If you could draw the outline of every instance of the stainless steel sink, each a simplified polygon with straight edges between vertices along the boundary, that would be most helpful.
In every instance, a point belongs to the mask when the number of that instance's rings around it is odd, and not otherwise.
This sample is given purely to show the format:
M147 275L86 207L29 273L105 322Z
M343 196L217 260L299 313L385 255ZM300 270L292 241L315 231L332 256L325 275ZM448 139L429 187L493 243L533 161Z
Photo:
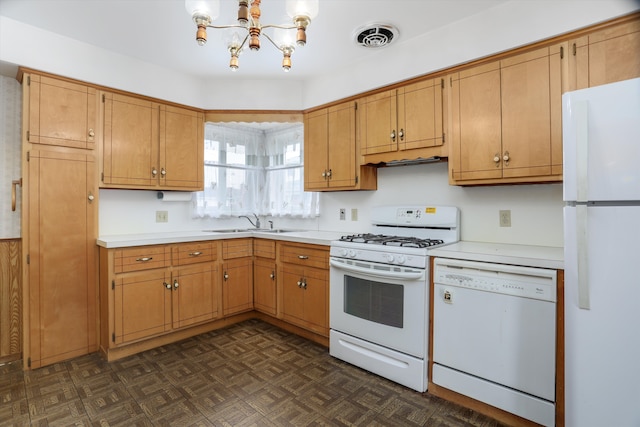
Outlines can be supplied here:
M249 232L272 233L282 233L299 231L300 230L282 229L262 229L250 228L246 229L236 228L231 228L227 229L217 229L203 230L203 232L220 233L232 233Z

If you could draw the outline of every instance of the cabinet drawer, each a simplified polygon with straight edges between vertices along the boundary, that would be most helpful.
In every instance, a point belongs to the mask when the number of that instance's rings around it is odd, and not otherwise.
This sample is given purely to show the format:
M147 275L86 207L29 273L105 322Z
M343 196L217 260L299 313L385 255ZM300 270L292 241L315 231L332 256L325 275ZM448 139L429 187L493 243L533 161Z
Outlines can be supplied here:
M271 259L275 259L276 252L275 245L275 241L269 240L258 239L254 239L253 245L254 255L257 257L267 258Z
M319 268L328 269L328 249L313 245L292 245L287 244L282 245L281 254L281 261L285 263L289 263L306 266Z
M114 267L115 273L120 273L158 268L167 267L170 263L170 252L168 246L146 246L142 247L138 247L116 250L114 258Z
M249 238L244 239L232 239L223 241L222 243L223 259L229 259L245 257L249 257L253 255L253 239Z
M172 265L185 265L213 261L217 259L217 247L211 242L205 242L203 243L192 243L176 245L172 247Z

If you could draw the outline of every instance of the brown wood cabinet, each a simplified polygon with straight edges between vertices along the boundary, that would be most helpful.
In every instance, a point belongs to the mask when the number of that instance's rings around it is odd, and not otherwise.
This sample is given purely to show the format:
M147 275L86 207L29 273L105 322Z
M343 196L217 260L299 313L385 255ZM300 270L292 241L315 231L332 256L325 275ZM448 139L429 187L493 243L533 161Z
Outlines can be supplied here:
M361 109L359 113L361 153L364 157L364 162L376 164L397 160L424 158L443 155L442 147L445 139L444 128L444 80L440 78L432 78L409 84L383 92L365 97L360 101Z
M28 89L28 95L24 99L27 114L23 120L27 143L59 146L88 149L94 149L97 136L97 114L96 89L77 83L36 74L28 74L23 77L23 83Z
M251 238L245 239L229 239L222 242L222 253L223 257L222 276L223 313L225 316L246 311L253 310L253 242Z
M329 290L328 248L316 245L281 243L280 248L281 264L279 265L278 288L282 319L286 321L325 337L329 336L329 314L328 310Z
M276 264L276 244L274 240L254 239L254 243L253 282L253 295L254 309L273 316L277 316L277 299L276 276L277 267Z
M22 343L23 337L22 324L22 263L21 259L22 249L22 243L20 239L0 240L0 363L18 360L22 357Z
M101 111L103 120L102 169L102 187L118 188L167 189L190 191L198 191L203 189L204 170L204 124L202 112L166 105L140 98L115 93L101 92Z
M166 333L178 329L216 319L221 314L221 291L218 285L217 246L212 242L191 242L172 245L156 245L117 249L100 249L101 268L101 335L103 351L108 353L108 349Z
M606 27L570 41L570 51L569 62L570 66L569 81L569 90L575 90L640 77L640 19L636 17Z
M349 190L354 189L377 189L377 175L374 167L360 165L356 141L356 102L348 102L308 113L304 117L305 139L305 146L304 150L305 160L305 191Z
M63 152L33 149L27 151L27 160L24 170L29 179L25 186L26 204L23 208L23 230L27 231L24 242L27 263L24 283L26 319L25 330L25 361L28 367L36 368L95 351L97 347L97 329L96 248L95 244L97 211L94 155L90 152Z
M563 70L566 66L567 43L560 43L464 70L449 76L450 92L451 140L449 158L450 184L461 185L553 181L560 181L562 177L562 139L561 98L563 90Z

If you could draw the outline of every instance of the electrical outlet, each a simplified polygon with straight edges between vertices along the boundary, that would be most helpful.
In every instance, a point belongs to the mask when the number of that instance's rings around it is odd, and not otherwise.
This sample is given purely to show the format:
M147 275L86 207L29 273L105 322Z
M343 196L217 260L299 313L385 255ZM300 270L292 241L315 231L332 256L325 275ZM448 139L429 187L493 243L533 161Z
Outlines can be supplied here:
M341 220L345 220L346 218L346 209L344 208L340 208L339 215L339 219Z
M352 208L351 211L351 221L357 221L358 219L358 212L357 208Z
M164 223L168 222L168 211L156 211L156 222L159 223L164 222Z
M509 210L500 210L499 213L499 221L500 227L511 227L511 211Z

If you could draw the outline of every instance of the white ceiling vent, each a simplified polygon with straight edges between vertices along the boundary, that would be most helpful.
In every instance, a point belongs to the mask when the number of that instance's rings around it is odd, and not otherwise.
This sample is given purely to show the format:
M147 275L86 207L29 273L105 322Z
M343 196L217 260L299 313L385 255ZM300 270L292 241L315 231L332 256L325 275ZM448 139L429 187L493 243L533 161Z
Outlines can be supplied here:
M389 45L392 41L398 37L398 31L396 27L390 24L378 23L370 23L357 28L353 33L355 42L362 47L371 48L380 48Z

